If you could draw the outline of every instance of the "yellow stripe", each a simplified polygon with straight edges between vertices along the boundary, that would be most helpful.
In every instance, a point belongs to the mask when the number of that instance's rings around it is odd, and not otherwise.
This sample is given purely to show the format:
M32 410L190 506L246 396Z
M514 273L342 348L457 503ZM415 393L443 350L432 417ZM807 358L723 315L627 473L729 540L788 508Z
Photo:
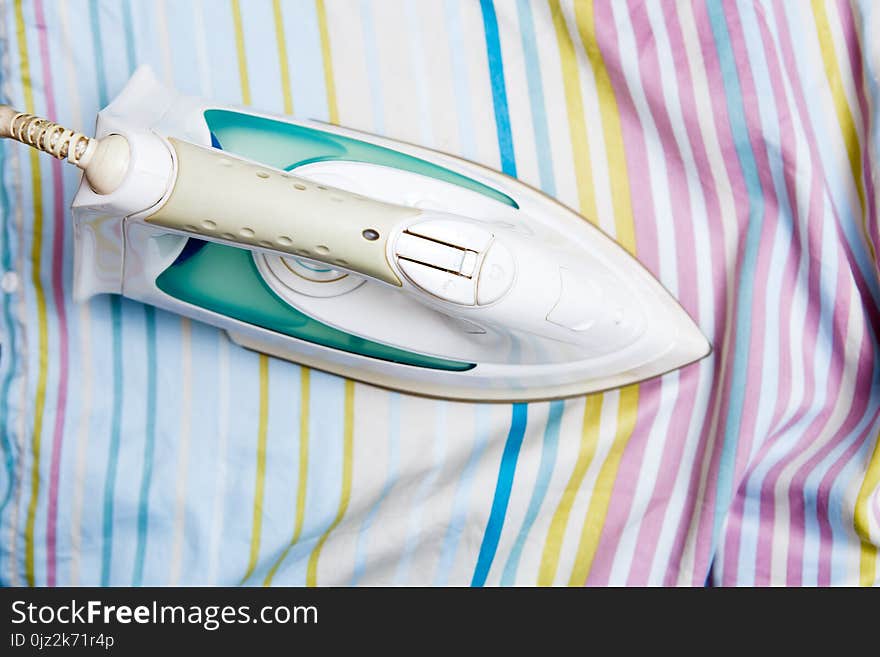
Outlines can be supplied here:
M610 176L611 192L615 218L616 240L634 256L636 250L635 233L629 181L618 106L610 78L596 39L593 4L591 1L576 4L576 19L578 31L593 72L597 89L601 119Z
M637 415L638 387L634 385L621 389L618 410L616 436L601 468L592 492L585 522L582 528L574 565L569 581L569 586L580 586L585 583L591 568L607 513L621 458L634 428Z
M558 0L550 0L549 4L559 50L574 166L579 198L580 211L590 222L595 222L597 218L595 191L580 81L580 72L574 45ZM574 469L551 522L545 541L538 577L538 584L544 586L552 585L556 576L559 558L572 507L587 471L595 455L598 440L601 412L604 399L601 394L587 397L585 407L581 443Z
M298 484L295 525L292 543L296 542L301 534L304 521L307 483L309 452L310 391L310 370L306 367L301 367L300 382L301 391L300 408L300 438Z
M342 520L348 508L351 493L353 462L354 398L354 383L346 379L344 401L343 456L342 489L336 517L324 534L320 537L309 558L306 576L306 586L317 586L317 569L321 551L330 534ZM315 0L320 35L329 121L335 124L339 122L330 40L325 7L323 0Z
M32 248L30 254L32 265L32 282L35 293L38 317L38 372L35 396L34 426L32 440L31 495L28 506L25 534L25 576L29 586L35 585L34 564L34 537L35 519L40 486L39 474L43 417L45 403L48 361L48 337L45 295L40 278L43 224L43 209L40 167L37 150L29 149L33 200ZM16 37L19 49L20 69L26 113L36 113L32 89L22 4L21 0L15 0Z
M573 153L574 167L578 191L580 211L590 222L596 222L597 216L594 187L583 103L579 78L578 64L573 45L558 0L550 0L550 8L560 54L564 91Z
M250 576L256 567L259 555L265 482L266 449L268 425L269 383L269 358L262 354L258 356L259 372L259 405L256 476L252 523L252 534L248 567L242 579L243 584ZM238 0L231 0L242 100L245 105L250 104L251 100L244 37L240 6Z
M325 83L329 118L330 123L337 124L339 120L332 60L330 41L325 6L323 0L315 0L320 37L323 62Z
M637 251L630 187L618 106L609 75L596 39L594 14L592 1L575 4L575 17L580 38L592 70L597 90L602 128L610 175L616 240L633 255ZM568 584L582 584L589 574L605 521L621 459L634 429L638 409L639 387L635 385L620 390L615 438L601 467L582 528L573 569ZM585 423L580 453L574 472L548 532L539 575L539 584L553 584L572 504L595 452L598 439L599 415L585 412ZM575 53L564 17L556 0L551 0L550 6L559 45L575 162L589 161L584 118ZM596 211L592 181L584 179L591 171L580 172L576 170L582 212L594 220Z
M242 101L244 105L250 105L251 101L245 45L241 12L239 0L231 0L238 63L241 89Z
M878 493L878 487L880 487L880 437L878 437L863 481L857 497L854 514L854 526L861 543L860 553L860 585L865 586L874 586L877 579L877 573L878 545L873 542L870 535L870 527L869 512L873 495Z
M847 152L852 176L856 185L862 216L862 228L865 240L872 255L872 259L876 260L875 248L867 226L866 203L861 164L861 147L852 112L845 93L840 69L824 5L821 0L812 0L812 6L826 77L828 81L842 135Z
M277 46L278 50L281 82L283 96L284 110L285 114L293 114L293 104L289 72L287 51L282 12L280 0L273 0L273 7Z
M269 358L265 355L259 354L259 409L257 455L257 466L253 509L252 532L248 569L242 579L243 584L254 571L258 560L261 534L265 481L266 452L268 419L269 385Z
M614 90L596 36L593 0L576 5L576 18L579 34L595 77L610 177L617 241L632 254L636 254L636 240L630 186L618 106ZM638 412L639 388L637 384L620 389L617 419L617 428L612 446L600 470L584 523L569 584L583 584L588 577L605 522L613 488L622 456L632 435Z
M264 581L262 586L270 586L279 567L285 560L289 552L298 541L301 535L304 522L307 482L309 450L309 420L310 398L310 369L301 366L300 375L300 413L299 434L300 438L298 484L294 532L289 544L270 569Z
M310 371L307 367L300 367L300 411L299 434L299 471L294 530L291 541L269 570L262 586L269 586L278 570L292 548L298 541L301 535L304 521L307 484L307 477L309 446ZM289 73L286 44L280 0L273 0L273 6L284 107L285 114L293 114L293 103Z
M538 577L538 586L552 586L558 567L558 562L571 509L589 467L595 454L598 438L603 398L602 394L586 397L583 422L582 437L578 456L573 470L551 522L545 542Z
M861 148L852 111L845 93L841 71L835 49L826 11L823 2L813 0L812 7L827 80L830 88L841 132L846 148L851 171L857 189L862 215L862 228L866 242L874 259L876 259L875 249L867 225L866 203L861 164ZM871 541L868 513L872 495L880 484L880 439L878 439L857 497L854 513L854 528L861 541L860 554L860 584L867 586L874 586L877 575L878 546Z
M317 585L317 569L321 551L329 536L341 521L346 512L350 501L353 470L353 442L354 420L354 382L346 379L345 384L344 407L342 488L340 500L336 516L332 523L318 541L310 556L307 567L306 586L313 587Z

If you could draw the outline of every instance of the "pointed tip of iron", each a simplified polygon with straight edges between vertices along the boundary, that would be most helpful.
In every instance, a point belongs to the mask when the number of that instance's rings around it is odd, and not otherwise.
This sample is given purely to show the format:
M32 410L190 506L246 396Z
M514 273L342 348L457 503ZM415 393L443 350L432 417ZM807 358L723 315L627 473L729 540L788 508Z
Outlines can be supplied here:
M713 347L711 343L694 320L688 316L688 321L684 323L680 332L680 336L676 343L677 356L681 363L680 367L700 361L710 355L713 351Z

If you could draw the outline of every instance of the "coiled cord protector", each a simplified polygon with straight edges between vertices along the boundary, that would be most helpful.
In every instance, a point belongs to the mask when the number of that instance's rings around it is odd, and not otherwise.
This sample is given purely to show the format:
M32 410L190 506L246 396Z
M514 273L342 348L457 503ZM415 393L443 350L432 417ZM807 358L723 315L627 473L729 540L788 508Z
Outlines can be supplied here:
M84 170L87 181L96 193L104 195L116 190L127 173L130 159L130 148L127 140L120 135L113 134L101 139L92 138L35 115L20 112L7 105L0 105L0 137L12 139L75 165Z

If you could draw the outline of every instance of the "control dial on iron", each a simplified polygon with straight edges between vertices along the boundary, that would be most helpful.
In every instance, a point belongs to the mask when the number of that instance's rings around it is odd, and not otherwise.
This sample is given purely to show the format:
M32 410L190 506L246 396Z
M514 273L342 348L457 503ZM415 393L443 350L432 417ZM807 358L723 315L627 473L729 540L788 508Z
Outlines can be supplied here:
M515 264L512 256L506 247L495 239L493 233L472 223L451 219L429 219L411 225L397 237L394 247L394 256L399 268L414 285L443 301L469 306L490 304L503 297L513 284L515 273Z

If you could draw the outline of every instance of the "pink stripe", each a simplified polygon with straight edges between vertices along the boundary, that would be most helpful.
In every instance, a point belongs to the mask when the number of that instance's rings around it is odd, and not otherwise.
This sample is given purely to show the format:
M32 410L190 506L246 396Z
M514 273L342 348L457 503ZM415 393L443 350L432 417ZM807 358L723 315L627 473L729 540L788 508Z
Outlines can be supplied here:
M794 300L800 286L798 282L804 249L809 247L809 241L802 231L802 226L808 221L809 207L806 215L801 214L798 198L798 163L795 125L801 125L795 108L790 105L789 98L785 91L785 81L790 78L790 61L782 62L782 55L770 36L767 19L771 17L778 33L780 28L776 17L760 12L755 12L764 43L764 52L776 54L766 58L780 124L782 158L785 174L784 178L791 212L791 244L784 267L782 281L783 292L779 310L778 336L780 345L787 345L791 339L792 327L799 331L800 327L793 317ZM770 429L759 454L764 454L782 432L778 427L791 401L794 362L788 350L781 350L779 357L779 393L770 424ZM816 289L816 281L808 277L808 288L812 294ZM796 102L804 100L796 87L791 90ZM806 360L803 367L808 371L812 368ZM753 461L758 464L762 457L757 455ZM818 180L814 172L813 183ZM811 193L817 191L811 186Z
M840 474L863 445L865 441L873 438L872 430L880 407L875 407L873 411L873 419L831 466L823 477L818 487L816 507L817 521L820 533L818 568L818 586L827 586L831 585L831 554L833 535L829 513L831 492ZM842 426L829 441L827 449L823 451L823 457L834 447L852 432L868 411L871 403L870 385L875 365L873 348L869 336L864 335L859 354L855 388L858 405L854 404Z
M627 483L637 479L641 470L648 439L658 410L656 406L660 399L661 382L644 383L641 409L645 411L621 463L620 474L606 523L616 522L614 529L603 534L597 559L605 562L601 568L594 568L588 583L597 585L606 584L624 526L631 511L635 487ZM682 158L673 156L677 151L672 129L664 112L655 122L668 169L662 185L670 189L671 205L682 218L671 223L676 236L677 270L685 269L683 275L675 273L679 284L678 296L684 307L695 317L699 308L695 271L695 248L686 178ZM668 500L675 481L676 468L687 441L688 427L694 407L695 396L692 392L698 384L700 368L692 367L679 374L676 381L670 381L677 389L663 454L664 463L672 453L674 460L668 464L668 472L661 465L650 500ZM654 39L648 38L652 30L645 13L630 7L629 16L640 45L640 81L649 100L648 110L664 107ZM651 559L656 541L644 542L640 536L649 522L658 534L664 509L659 506L647 514L642 514L642 523L630 568L627 584L646 584L650 573ZM630 178L644 188L650 171L641 135L634 130L629 135L625 125L624 139L633 145L632 156L627 158L630 168ZM635 216L648 219L655 236L657 221L652 200L647 193L634 193L633 198ZM608 50L618 40L610 39ZM659 273L659 253L655 270ZM622 87L625 83L622 79L618 84Z
M787 73L783 73L781 55L771 38L765 15L759 12L757 16L766 53L774 53L775 57L766 58L780 123L781 153L785 174L784 179L791 212L792 243L785 262L782 280L782 297L779 309L779 345L786 345L791 338L793 303L798 285L800 261L805 245L805 241L801 231L802 223L808 219L801 215L797 192L798 188L797 172L798 168L797 152L794 125L800 124L784 90ZM778 397L770 423L771 431L782 421L783 415L791 400L793 372L793 363L786 349L780 353L779 370L779 381L788 384L780 387L783 394Z
M676 220L672 222L675 237L677 261L678 299L691 316L700 321L696 244L693 228L695 220L690 203L687 173L684 166L684 157L678 148L665 100L655 39L644 38L639 58L641 83L645 91L660 139L667 166L667 179L672 207L676 213ZM668 432L651 497L652 501L670 500L688 439L689 428L695 408L696 392L701 386L699 365L685 369L678 374L677 391L671 414ZM667 502L643 514L627 581L628 585L648 585L654 554L668 506ZM652 35L652 30L646 12L633 6L630 16L634 32L639 35Z
M876 333L880 328L880 308L871 291L867 284L844 232L840 225L840 218L835 208L833 208L839 240L846 258L846 262L862 299L867 300L863 304L863 310L868 316L869 322ZM811 157L815 163L815 167L822 171L822 161L815 146L815 138L802 94L799 90L795 95L798 100L799 111L804 118L802 122L809 146ZM786 64L793 73L790 77L793 86L800 90L800 82L797 75L789 40L780 39L784 44L783 51L786 56ZM870 202L872 207L876 204L876 200L871 193ZM824 172L818 175L825 185ZM781 11L781 7L775 6L776 11ZM785 29L784 33L788 38L788 33Z
M638 237L638 257L655 275L659 274L659 248L654 204L650 192L651 176L642 126L627 87L619 58L617 29L611 8L605 3L594 5L597 45L602 55L618 107L628 175L635 233ZM595 558L587 581L589 585L607 585L620 536L627 519L636 488L631 484L638 476L646 444L658 410L659 394L662 383L658 379L641 385L637 418L619 466Z
M698 261L695 255L697 247L692 229L694 220L687 188L687 176L683 163L684 158L678 149L667 111L661 83L659 61L654 39L644 38L640 58L640 78L654 116L667 164L667 176L672 206L683 219L672 222L676 239L678 282L678 297L684 308L699 321L699 306L696 265ZM689 367L678 375L678 389L671 415L667 443L663 451L651 500L668 500L674 487L687 440L690 421L695 408L696 392L700 385L700 367ZM665 514L666 503L662 508L653 509L643 516L627 584L638 585L648 584L653 556ZM630 15L634 32L639 35L651 35L651 26L645 11L633 11ZM683 49L673 51L673 57L683 55ZM721 254L716 242L715 255Z
M803 452L810 449L825 429L833 411L835 396L841 385L844 364L839 356L843 351L842 335L845 331L850 296L841 287L843 272L842 268L838 276L838 292L833 296L839 299L834 309L833 320L834 324L842 323L844 328L833 331L831 350L832 355L828 373L825 383L825 400L821 410L811 422L795 445L776 466L772 477L768 477L766 489L772 493L776 488L783 469ZM807 472L818 462L815 455L800 467L786 487L789 499L790 527L778 531L788 531L790 535L787 564L787 584L795 586L801 585L802 571L801 567L803 543L804 505L802 484ZM769 550L765 558L770 559L770 547L777 534L776 515L768 515L768 522L762 525L762 531L767 528L765 544Z
M64 261L65 215L61 168L61 162L53 158L51 162L53 193L53 254L52 271L53 301L57 312L59 331L59 374L56 409L51 458L47 523L47 586L56 586L56 538L60 465L67 397L68 377L68 333L64 295L63 265ZM35 0L35 16L38 35L48 119L57 120L51 73L50 58L42 0Z
M816 385L816 373L813 366L821 308L816 305L821 302L820 278L821 256L821 236L824 219L821 174L814 166L810 190L810 199L805 220L807 225L806 236L802 235L802 220L794 225L798 250L807 249L807 302L805 308L803 345L801 356L804 375L804 393L798 406L781 427L776 422L753 461L760 462L767 457L772 447L812 409ZM757 544L755 585L769 585L773 534L772 530L775 514L771 501L777 480L785 466L784 458L772 466L760 486L759 511L759 532ZM777 21L785 70L795 71L791 51L786 46L787 26L784 21ZM796 76L790 78L792 94L799 109L803 109L804 99ZM816 418L802 435L801 442L821 428L822 416ZM818 157L808 134L807 142L811 144L811 152L813 163ZM790 388L791 382L780 379L780 387ZM793 317L788 326L796 326L797 322Z
M766 19L759 11L755 13L763 37L762 46L763 58L774 95L780 138L780 153L783 171L792 175L784 175L784 182L792 217L787 217L781 212L770 168L766 147L763 140L753 141L753 152L761 169L766 198L772 201L773 214L765 220L762 243L767 245L759 254L756 281L765 281L770 277L772 242L781 221L797 223L799 214L796 193L795 173L797 168L792 122L784 90L784 84L775 48L767 28ZM766 446L767 435L755 435L759 404L763 396L760 392L761 375L765 368L776 368L780 381L790 381L792 369L788 349L781 349L775 354L765 353L763 346L764 335L762 323L755 335L761 346L755 346L755 352L760 351L760 362L756 353L755 360L761 365L749 371L749 388L760 391L747 397L742 415L749 420L748 429L742 430L749 436L748 447L741 452L737 470L743 483L747 482L753 466L759 459L747 459L756 440ZM789 336L792 305L797 287L797 267L800 251L797 231L792 229L793 241L797 248L788 247L783 266L781 295L774 298L755 296L754 310L760 310L760 319L770 316L778 316L779 345L787 345ZM746 497L741 484L732 502L724 538L723 562L720 574L722 583L739 582L738 567L742 534L742 520ZM777 423L790 399L791 385L777 385L776 400L770 426ZM744 33L741 40L733 40L734 50L741 49L740 59L747 61ZM750 104L745 108L751 124L760 125L760 118ZM758 93L751 85L752 78L743 79L745 96ZM740 22L730 21L731 29L735 27L742 33Z
M854 82L854 87L862 119L862 132L863 146L866 142L870 147L862 147L862 180L865 187L866 209L867 215L865 219L871 244L877 254L879 237L877 229L876 201L873 178L870 172L873 150L870 146L870 140L872 117L871 109L867 96L868 83L865 77L864 58L851 3L838 1L838 13L840 17L842 30L847 47L848 59Z
M807 142L810 146L812 158L815 164L808 221L808 248L812 254L810 260L821 264L822 224L825 220L823 210L824 175L809 121L805 121L802 125L806 133ZM833 394L839 387L843 365L838 358L832 358L829 375L826 385L826 405L803 434L796 447L787 454L789 458L807 449L824 428L833 407ZM769 584L769 565L771 557L775 518L772 507L762 503L756 584ZM800 582L803 536L796 531L791 535L794 546L790 548L788 565L789 583ZM762 486L762 499L768 495L771 499L779 477L787 462L783 459L772 468ZM803 499L802 492L795 493L798 487L791 487L789 491L791 510L796 522L803 517ZM845 267L838 270L837 293L828 296L849 302L849 290L845 278ZM784 57L789 70L794 70L793 53L786 29L780 29ZM794 75L791 80L795 90L794 94L800 113L806 118L805 100L800 90L798 77ZM813 279L816 272L812 267L809 298L811 302L808 317L817 316L812 300L822 299L822 293L814 288ZM804 348L804 356L808 361L807 372L811 380L816 377L811 365L815 348L812 344ZM840 331L834 331L832 335L832 353L840 353L842 348ZM792 423L806 411L803 402L798 409L802 412L779 429L777 435L791 428ZM768 441L755 460L764 458L774 440ZM840 320L840 305L834 312L835 326ZM848 256L845 239L841 236L842 251Z
M873 374L873 350L869 336L865 335L860 346L857 368L854 397L850 404L850 409L842 425L809 460L800 467L792 479L789 490L791 509L792 540L789 547L788 562L789 582L801 583L803 570L806 523L805 515L804 486L814 469L851 433L867 412L870 401L870 381ZM855 439L824 475L816 492L817 520L820 530L820 540L824 535L831 539L831 528L827 515L830 490L836 477L861 445L861 441ZM833 317L833 335L844 341L848 328L849 307L852 300L852 279L845 267L838 270L838 302ZM830 585L830 546L827 559L819 560L818 585ZM842 344L832 351L841 370L845 365L842 359L844 349ZM848 26L844 20L844 33L850 44L855 41L851 22ZM855 68L861 71L860 59ZM852 71L859 78L860 74ZM823 547L820 542L820 553Z
M845 270L841 268L838 274L838 299L833 316L834 329L833 334L837 339L833 339L831 367L827 381L827 398L823 409L786 461L790 461L800 453L814 445L825 429L833 411L836 395L839 391L845 364L842 357L845 347L843 340L848 330L848 314L851 296L848 292L845 281ZM835 446L838 433L824 441L824 445L796 471L787 486L790 518L788 531L790 535L787 558L787 584L794 586L802 585L805 520L804 482L810 473ZM849 412L848 421L852 428L862 414L854 408ZM855 393L855 401L859 400L858 388Z
M736 500L742 475L748 467L753 446L756 440L755 434L763 383L765 337L762 324L766 312L776 310L767 308L772 301L766 296L767 287L759 283L769 279L775 232L780 218L779 203L762 134L761 118L756 103L745 101L743 109L746 118L752 155L756 164L763 198L762 209L762 230L757 254L752 308L738 308L738 312L749 312L754 319L748 347L746 378L746 389L753 391L744 398L739 436L732 437L738 441L734 464L734 488L731 499ZM744 99L759 98L752 74L746 41L739 14L731 5L726 5L726 16L733 55ZM728 549L724 549L719 571L722 577L735 576L738 557L737 540ZM724 531L728 538L739 533L738 517L735 513L728 516L728 525ZM717 539L727 548L726 537L722 536Z
M706 425L710 432L707 447L711 446L708 476L704 496L695 521L696 559L692 582L696 586L702 584L711 561L714 538L712 532L714 523L717 476L724 439L724 426L729 410L732 369L726 365L731 361L735 322L726 320L726 315L737 311L733 306L735 294L724 287L727 306L718 326L724 326L724 334L719 355L723 361L721 372L717 375L713 391L718 396L710 408L710 415ZM699 4L694 8L695 20L702 38L701 51L706 69L719 143L731 145L736 143L731 133L727 110L726 95L717 52L710 23L705 6ZM743 233L749 220L748 210L741 211L748 203L748 191L735 153L731 150L725 162L734 198L741 203L736 217L739 235ZM733 272L728 272L736 281L745 255L741 240L738 240L738 248Z
M713 290L726 290L728 275L725 265L725 251L724 232L721 220L721 203L710 172L709 157L695 112L684 112L684 119L695 162L705 194L705 199L710 240L711 259L713 264L712 279ZM681 559L688 534L690 519L695 512L696 494L699 484L701 465L704 461L709 440L714 430L710 421L712 409L716 406L721 393L720 386L713 383L707 405L707 414L702 426L685 499L685 507L682 511L671 552L671 560L666 569L665 585L675 584L682 566ZM690 67L678 14L666 11L667 31L674 60L682 106L687 109L697 107ZM722 362L728 311L723 295L715 309L715 331L711 338L716 350L712 358L716 364ZM692 578L695 583L708 566L710 545L701 546L703 553L702 564L697 560ZM659 535L659 523L663 520L658 518L656 522L658 526L650 529L652 534ZM717 379L717 369L714 375Z
M802 222L807 220L801 217L797 196L797 150L795 146L794 127L796 120L788 103L788 97L784 92L784 78L780 66L780 54L773 44L764 16L757 14L766 53L775 53L776 57L767 57L768 70L776 101L777 113L780 118L781 154L786 174L784 178L792 214L792 242L784 265L778 327L780 345L786 345L790 340L792 327L798 325L792 321L793 301L799 288L797 280L804 240L800 230ZM793 364L788 349L781 349L779 356L779 393L771 420L769 433L764 438L762 446L753 460L753 465L762 462L784 432L776 428L791 400L793 373ZM731 531L731 549L736 552L731 560L738 565L742 537L740 522L745 501L745 491L740 491L732 509L731 518L735 525ZM803 415L799 411L786 423L786 427ZM738 580L738 573L730 573L730 578L724 578L724 582ZM744 481L749 481L754 466L750 466L745 474ZM762 493L759 497L759 514L765 497ZM811 364L805 360L804 368L811 373ZM816 192L817 177L814 176L812 192ZM814 279L807 284L815 291L816 283ZM764 576L769 577L769 572L763 572ZM761 571L761 563L756 570Z
M876 248L878 240L876 199L871 167L874 152L870 145L870 138L873 119L870 105L867 98L867 83L865 79L864 60L852 5L848 2L838 2L838 9L847 45L850 65L863 122L862 126L864 138L869 147L862 149L863 179L865 186L870 237ZM872 419L860 435L829 469L819 486L817 505L817 512L820 534L818 583L825 586L831 583L831 558L833 533L829 519L830 495L841 472L866 441L874 437L872 433L880 408L874 409ZM868 391L873 370L876 366L873 348L868 335L865 335L860 349L856 391ZM862 306L873 306L871 298L862 298ZM865 412L870 402L870 395L865 395ZM862 369L869 362L869 367ZM843 427L839 433L845 432Z

